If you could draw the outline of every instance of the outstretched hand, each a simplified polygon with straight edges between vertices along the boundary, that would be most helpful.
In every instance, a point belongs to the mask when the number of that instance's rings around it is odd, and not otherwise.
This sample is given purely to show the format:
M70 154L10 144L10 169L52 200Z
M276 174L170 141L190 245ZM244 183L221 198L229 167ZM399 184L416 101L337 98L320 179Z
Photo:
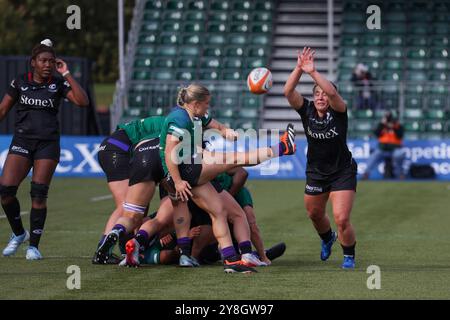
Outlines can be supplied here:
M297 52L298 58L297 63L297 67L298 67L304 72L309 74L315 71L315 67L314 60L315 50L313 50L309 47L304 47L302 52L298 51Z

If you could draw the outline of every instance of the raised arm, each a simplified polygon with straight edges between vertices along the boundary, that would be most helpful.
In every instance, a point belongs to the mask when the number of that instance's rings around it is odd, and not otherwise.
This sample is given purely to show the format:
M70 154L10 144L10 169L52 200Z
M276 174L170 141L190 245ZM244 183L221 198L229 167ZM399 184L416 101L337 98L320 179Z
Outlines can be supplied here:
M73 103L79 106L83 107L87 107L89 104L89 100L87 95L85 91L72 76L69 71L67 65L64 61L60 59L56 59L57 70L65 79L69 84L72 90L67 93L67 98Z
M306 51L302 60L302 70L310 75L315 82L327 95L331 108L336 111L341 112L346 112L346 107L345 103L342 98L338 93L336 89L331 82L324 77L316 70L314 62L315 55L315 51L313 51L309 48L306 48Z
M302 60L304 55L306 51L306 48L304 48L301 55L297 50L297 64L288 79L284 87L284 94L288 101L291 107L298 111L302 107L304 99L299 92L295 90L298 83L303 72L302 67Z

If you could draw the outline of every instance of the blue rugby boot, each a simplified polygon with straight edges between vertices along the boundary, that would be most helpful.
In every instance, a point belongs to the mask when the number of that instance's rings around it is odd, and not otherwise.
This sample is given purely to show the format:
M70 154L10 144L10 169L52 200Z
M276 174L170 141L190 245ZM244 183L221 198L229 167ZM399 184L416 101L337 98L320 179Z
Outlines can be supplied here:
M326 261L330 256L331 254L331 250L334 243L337 239L337 233L334 231L333 230L331 240L328 242L326 242L322 240L321 247L321 253L320 257L322 261Z

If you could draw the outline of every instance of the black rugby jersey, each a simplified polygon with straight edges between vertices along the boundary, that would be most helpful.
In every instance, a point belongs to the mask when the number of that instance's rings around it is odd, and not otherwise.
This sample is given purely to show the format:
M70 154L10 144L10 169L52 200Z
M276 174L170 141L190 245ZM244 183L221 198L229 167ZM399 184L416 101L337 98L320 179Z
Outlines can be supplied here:
M316 110L313 101L304 99L303 106L297 111L300 115L307 139L308 144L306 173L316 179L324 178L337 173L341 170L350 166L352 161L352 155L347 146L346 142L348 122L347 112L338 112L329 107L327 112L323 118L320 118Z
M39 84L33 81L31 73L26 73L13 80L8 88L6 93L12 97L16 103L16 112L15 135L26 138L48 140L55 140L59 139L59 123L57 115L62 97L64 99L71 88L68 82L60 76L52 77L46 82Z

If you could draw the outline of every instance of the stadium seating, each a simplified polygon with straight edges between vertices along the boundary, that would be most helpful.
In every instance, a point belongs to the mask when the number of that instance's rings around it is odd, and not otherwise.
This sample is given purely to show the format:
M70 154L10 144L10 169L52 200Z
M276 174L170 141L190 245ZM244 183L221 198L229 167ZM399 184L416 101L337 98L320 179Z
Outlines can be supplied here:
M243 0L146 0L135 51L128 101L128 108L123 117L139 117L164 112L175 103L176 89L181 85L198 80L209 85L214 95L212 113L221 119L234 125L240 124L250 127L258 127L262 97L258 96L248 96L245 81L247 75L252 68L264 66L268 63L270 49L274 3L270 0L247 1ZM168 99L159 99L152 98L156 94ZM226 84L238 81L238 85L227 86ZM240 118L243 123L237 123Z
M349 137L367 137L367 122L370 117L361 110L355 110L358 92L355 88L349 89L352 85L350 81L354 67L360 62L369 66L369 70L376 80L386 81L375 94L379 100L372 121L372 130L379 118L376 114L389 109L399 109L402 101L404 109L399 110L405 125L406 136L411 138L436 138L449 137L450 109L449 86L450 69L449 50L450 28L450 1L411 1L403 0L389 1L343 0L342 29L337 77L340 90L350 109L350 114L358 123L350 126ZM365 8L371 4L378 4L382 11L382 30L367 30Z

